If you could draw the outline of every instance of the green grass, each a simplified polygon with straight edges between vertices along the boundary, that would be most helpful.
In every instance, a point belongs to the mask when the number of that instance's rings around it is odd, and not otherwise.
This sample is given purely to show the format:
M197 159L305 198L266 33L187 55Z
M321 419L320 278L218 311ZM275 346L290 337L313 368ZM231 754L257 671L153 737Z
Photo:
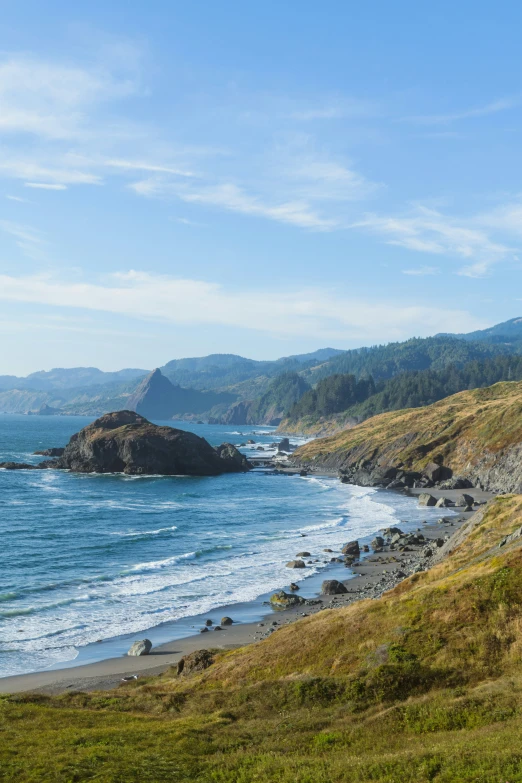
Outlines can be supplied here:
M468 523L468 534L447 560L426 573L416 574L379 600L363 601L342 609L322 612L280 629L262 642L219 656L215 664L198 676L178 678L173 673L124 685L113 691L87 694L70 692L57 697L20 694L0 699L0 781L21 783L132 782L193 781L197 783L336 783L340 782L437 783L522 783L522 551L515 543L499 550L498 541L522 523L522 496L498 498L483 515Z

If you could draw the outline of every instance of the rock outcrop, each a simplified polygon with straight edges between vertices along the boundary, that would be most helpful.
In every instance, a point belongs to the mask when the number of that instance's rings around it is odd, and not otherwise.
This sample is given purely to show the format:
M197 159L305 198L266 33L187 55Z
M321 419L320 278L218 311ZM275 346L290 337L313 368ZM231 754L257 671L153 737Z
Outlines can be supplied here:
M522 492L522 381L498 383L490 387L461 392L426 407L380 414L331 437L318 439L302 446L292 455L291 464L300 469L319 468L337 469L343 481L364 486L381 486L399 489L407 487L428 488L438 484L447 489L478 486L484 489L503 493Z
M212 652L206 649L202 649L186 655L180 659L177 665L177 674L185 676L203 671L214 663L214 656Z
M46 465L53 467L72 470L76 472L115 473L121 472L136 475L193 475L202 476L249 470L249 463L232 444L224 444L216 450L204 439L190 432L169 427L155 425L133 411L125 410L104 415L73 436L59 459Z

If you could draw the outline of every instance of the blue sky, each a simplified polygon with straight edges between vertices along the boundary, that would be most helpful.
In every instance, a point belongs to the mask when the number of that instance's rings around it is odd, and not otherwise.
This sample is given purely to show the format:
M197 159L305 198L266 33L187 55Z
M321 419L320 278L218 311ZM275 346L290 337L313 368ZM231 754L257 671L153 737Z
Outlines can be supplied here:
M21 374L57 366L94 365L106 370L129 366L151 368L177 357L225 351L267 359L329 346L344 348L448 331L468 331L521 315L522 213L522 94L521 5L503 2L296 2L102 2L6 2L3 6L0 65L0 373Z

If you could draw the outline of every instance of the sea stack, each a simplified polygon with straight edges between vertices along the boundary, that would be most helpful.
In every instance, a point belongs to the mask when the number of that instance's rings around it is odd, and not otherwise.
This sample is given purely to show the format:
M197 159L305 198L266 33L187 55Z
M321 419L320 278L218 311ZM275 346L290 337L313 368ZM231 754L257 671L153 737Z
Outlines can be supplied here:
M155 425L133 411L124 410L106 414L72 436L61 457L47 466L85 473L124 473L134 475L186 475L207 476L233 472L243 472L250 469L249 461L231 444L225 444L215 449L204 439L190 432L169 427Z

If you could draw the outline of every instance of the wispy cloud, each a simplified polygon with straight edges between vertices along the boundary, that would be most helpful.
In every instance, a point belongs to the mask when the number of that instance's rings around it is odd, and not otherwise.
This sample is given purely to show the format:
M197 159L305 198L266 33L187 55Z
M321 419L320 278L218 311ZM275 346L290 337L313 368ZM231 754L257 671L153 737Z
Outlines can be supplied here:
M336 221L321 216L316 212L304 201L291 201L275 204L267 203L258 198L248 194L235 184L228 183L222 185L195 190L177 192L179 197L186 202L203 204L246 215L261 217L300 227L321 230L332 230L336 225Z
M59 191L67 190L67 186L63 184L59 183L51 184L52 183L24 182L25 187L36 189L52 190Z
M469 263L457 271L461 275L473 277L484 276L492 265L505 258L514 250L503 243L495 242L489 235L484 223L477 218L461 219L450 217L432 209L419 206L411 215L396 217L384 217L369 213L363 219L352 224L353 228L361 228L383 237L386 243L422 253L428 253L466 259Z
M440 273L440 269L438 267L428 266L423 266L421 267L401 270L403 274L411 276L432 276Z
M103 161L103 166L129 171L141 171L175 175L177 177L193 177L198 176L193 172L180 168L163 164L157 164L146 162L142 162L127 160L115 159L117 160L107 160Z
M0 220L0 231L10 236L14 239L17 246L29 257L35 260L41 260L44 256L44 249L46 242L39 232L31 227L6 220Z
M21 197L12 195L6 194L6 198L9 200L22 203L29 203L29 200Z
M101 311L159 322L185 325L204 324L247 328L281 336L302 336L328 339L365 341L399 339L412 334L431 334L440 330L469 331L485 325L465 311L433 306L413 305L395 301L365 301L359 298L345 297L338 292L321 288L299 289L286 292L258 289L228 290L217 283L188 279L180 279L141 272L131 271L113 276L105 283L75 282L39 276L17 276L0 275L0 300L35 303L57 307ZM265 305L269 298L270 308Z
M88 69L66 66L22 56L13 56L0 63L0 134L25 133L49 139L75 139L83 137L90 132L85 112L96 103L133 94L137 86L132 79L115 79L113 75L101 67Z
M457 121L486 116L515 108L521 105L522 96L513 96L496 100L482 106L476 107L454 112L440 114L426 115L419 115L403 118L403 121L411 122L422 125L446 125Z

